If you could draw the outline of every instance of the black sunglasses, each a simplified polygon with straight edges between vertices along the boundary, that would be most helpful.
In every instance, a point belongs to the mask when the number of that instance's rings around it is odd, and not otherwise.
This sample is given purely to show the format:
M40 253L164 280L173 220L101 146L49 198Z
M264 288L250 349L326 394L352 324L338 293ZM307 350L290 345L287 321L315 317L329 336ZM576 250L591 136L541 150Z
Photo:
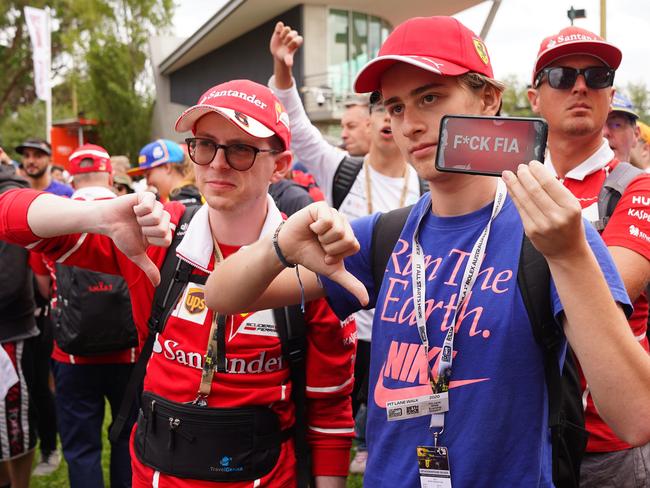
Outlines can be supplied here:
M548 67L541 70L537 76L535 85L536 89L542 82L545 75L550 87L556 89L569 89L573 87L580 73L584 76L587 87L594 89L601 89L612 86L614 81L615 70L605 66L597 66L577 69L579 68L565 67Z
M249 145L241 143L230 144L228 145L219 144L207 138L186 138L186 142L190 159L197 165L209 165L214 159L217 153L220 148L224 150L225 159L228 165L233 169L239 171L246 171L252 167L258 153L269 153L274 154L281 151L273 149L262 149Z

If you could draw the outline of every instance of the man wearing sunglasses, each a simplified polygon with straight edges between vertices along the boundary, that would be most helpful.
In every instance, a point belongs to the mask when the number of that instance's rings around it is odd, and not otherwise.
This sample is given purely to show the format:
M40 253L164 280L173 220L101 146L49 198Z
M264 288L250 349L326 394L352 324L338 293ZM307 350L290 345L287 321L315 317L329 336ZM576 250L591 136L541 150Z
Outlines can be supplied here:
M620 50L595 34L577 27L570 27L542 40L533 73L533 86L528 93L532 109L547 120L549 126L548 149L546 165L580 201L584 217L593 222L599 221L598 204L599 195L607 177L620 162L603 135L614 93L613 84L615 71L623 58ZM634 311L628 322L635 336L644 348L648 350L647 330L648 306L645 288L650 276L650 216L650 177L640 176L631 181L622 195L602 234L634 305ZM642 487L650 480L650 445L634 448L617 437L599 416L583 376L586 427L590 434L581 472L581 486Z
M293 442L297 407L292 400L293 379L285 353L276 311L254 309L242 314L217 316L205 306L203 284L218 261L278 229L283 219L268 193L269 184L279 179L291 162L289 120L284 108L268 88L247 80L235 80L211 88L176 120L176 131L193 133L187 140L189 156L196 165L196 181L207 203L194 212L191 222L180 222L186 209L179 201L161 205L151 193L131 194L104 201L71 201L31 191L10 193L0 201L0 237L29 245L64 263L123 275L132 295L133 315L141 340L147 335L155 287L163 276L162 295L179 296L155 338L144 381L142 407L131 445L133 487L209 488L214 487L296 487L297 461ZM301 350L304 354L306 435L311 451L311 472L317 488L344 488L353 430L350 401L355 343L355 321L340 322L323 299L306 302L303 312L306 332ZM170 242L169 225L180 234L173 242L179 261L171 267L173 280L169 278L164 265ZM171 293L170 281L181 283L178 293Z

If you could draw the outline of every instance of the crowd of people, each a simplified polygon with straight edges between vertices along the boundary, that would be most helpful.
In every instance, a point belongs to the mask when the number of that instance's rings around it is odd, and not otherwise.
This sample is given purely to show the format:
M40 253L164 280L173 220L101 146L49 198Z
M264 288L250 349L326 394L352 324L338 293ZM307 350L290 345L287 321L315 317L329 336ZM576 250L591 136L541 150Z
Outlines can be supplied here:
M377 55L358 74L341 122L341 145L332 145L309 120L292 74L294 57L304 41L299 32L279 21L269 39L273 71L267 85L237 79L210 88L176 120L175 131L192 135L179 143L160 138L142 147L136 165L96 144L84 144L70 154L66 168L52 165L50 144L31 137L14 149L22 159L16 163L0 150L0 487L28 487L31 477L51 474L65 458L71 488L104 486L101 461L105 404L111 410L110 487L344 487L349 473L364 474L364 486L444 487L515 486L645 487L650 484L650 363L648 336L650 252L650 132L627 97L613 88L623 52L592 32L571 26L542 40L537 54L531 53L530 107L549 125L545 162L526 162L498 178L435 170L440 120L445 115L500 116L505 85L494 78L487 46L470 30L451 16L408 19L389 35ZM541 264L532 280L525 277L534 258ZM563 409L573 401L579 411L574 419Z

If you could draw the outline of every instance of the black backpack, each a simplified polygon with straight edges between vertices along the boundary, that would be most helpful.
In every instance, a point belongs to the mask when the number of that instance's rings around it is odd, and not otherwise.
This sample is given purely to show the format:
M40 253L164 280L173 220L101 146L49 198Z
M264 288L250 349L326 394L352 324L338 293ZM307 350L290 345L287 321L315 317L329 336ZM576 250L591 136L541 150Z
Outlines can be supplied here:
M123 279L118 276L91 271L73 266L56 264L57 288L57 307L52 310L52 317L54 325L54 337L59 347L66 353L83 356L89 356L113 352L137 346L138 340L136 328L133 321L131 304L128 287Z
M148 322L149 333L128 383L119 412L110 429L109 438L113 443L118 440L131 413L142 391L142 385L148 361L152 353L156 334L161 332L189 280L203 285L207 280L207 276L192 274L193 267L185 261L177 258L176 249L185 234L189 223L200 206L191 206L186 208L177 226L177 230L167 251L164 262L160 270L161 280L154 293L151 315ZM307 437L305 354L306 348L306 324L300 305L274 309L274 316L284 358L289 363L292 385L292 397L295 407L294 442L297 465L297 488L305 488L313 484L311 478L311 455ZM219 346L217 352L216 371L225 372L225 349ZM224 339L225 329L222 325L218 330L220 340Z
M553 482L557 488L573 488L579 486L580 465L586 447L588 436L585 425L581 386L576 361L569 347L563 369L559 372L558 349L562 341L562 334L553 316L549 290L550 284L550 271L546 261L524 234L518 273L518 282L524 303L530 319L534 337L543 350L544 356L544 368L549 400L549 425L552 447L552 463ZM412 205L380 215L374 227L371 248L373 278L376 290L380 289L388 261L411 210Z
M0 342L29 334L36 328L34 317L35 303L34 289L32 285L32 271L28 264L29 252L22 247L0 240ZM0 194L12 189L23 188L29 188L27 181L17 176L13 167L8 165L0 164Z
M363 166L364 158L346 155L339 164L333 178L332 197L332 205L335 209L339 209L344 200L349 193L357 177ZM420 191L420 196L429 190L426 182L419 177Z

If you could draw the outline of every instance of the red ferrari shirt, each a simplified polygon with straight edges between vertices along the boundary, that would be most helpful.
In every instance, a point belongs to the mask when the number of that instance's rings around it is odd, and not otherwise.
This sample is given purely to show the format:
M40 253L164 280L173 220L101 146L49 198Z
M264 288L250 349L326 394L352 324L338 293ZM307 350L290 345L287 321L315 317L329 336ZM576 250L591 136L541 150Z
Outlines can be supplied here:
M306 356L308 439L311 445L313 475L347 476L353 425L350 399L353 383L353 361L356 345L356 332L353 320L340 322L323 299L306 304L307 340ZM290 373L282 353L271 310L263 310L226 317L226 373L215 373L208 405L214 407L234 407L252 405L269 405L278 416L283 430L294 424L294 407L291 401ZM5 192L0 198L0 239L31 247L54 259L68 253L65 263L124 276L130 289L134 316L141 342L146 338L154 288L144 273L118 250L108 237L96 235L73 235L41 240L30 231L26 217L29 206L38 193L30 190ZM190 280L162 331L156 338L153 353L147 367L144 389L178 402L188 402L196 399L213 313L204 305L204 286ZM214 255L206 205L195 214L177 250L178 256L194 265L196 275L205 275L214 268ZM149 486L190 488L215 486L214 483L170 477L141 464L132 450L133 486ZM259 486L295 486L295 459L290 441L284 443L277 466L260 481ZM283 217L270 199L269 210L261 235L273 231ZM182 204L173 202L165 206L174 228L185 210ZM166 249L150 246L147 255L160 268L165 260ZM228 487L251 488L249 483L223 483ZM220 246L224 254L235 252L236 248Z
M631 250L650 260L650 175L642 175L632 180L622 195L602 235L607 246L620 246ZM563 183L580 201L583 211L583 216L588 220L593 222L598 220L598 195L608 175L619 163L605 139L601 147L588 159L566 174ZM589 388L582 374L583 402L585 406L586 425L589 435L587 452L612 452L631 448L631 446L619 439L600 417L589 392ZM648 352L648 340L646 335L648 315L648 301L645 291L633 302L634 310L628 321L635 337ZM552 162L548 158L547 165L552 170Z

